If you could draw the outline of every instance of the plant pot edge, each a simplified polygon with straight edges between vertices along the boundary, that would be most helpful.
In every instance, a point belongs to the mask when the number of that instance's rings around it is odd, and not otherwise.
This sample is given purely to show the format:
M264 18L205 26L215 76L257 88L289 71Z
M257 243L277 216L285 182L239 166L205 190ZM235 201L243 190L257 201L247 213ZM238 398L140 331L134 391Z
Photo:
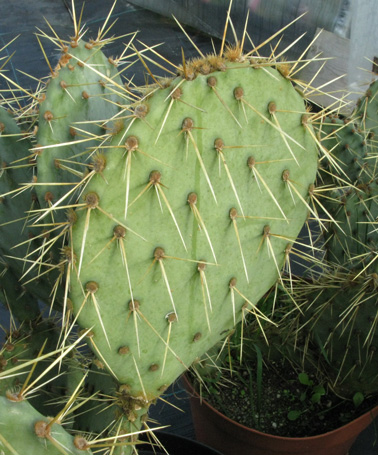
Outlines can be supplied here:
M307 455L317 454L320 449L329 455L345 455L359 435L378 415L378 405L369 411L348 423L328 432L313 436L305 437L287 437L268 434L235 422L224 415L199 396L185 374L181 378L184 385L189 394L194 426L197 439L215 448L219 442L227 455L228 439L231 447L235 450L237 437L244 448L243 454L247 455L250 453L254 455L265 454L289 455L296 454ZM197 421L202 418L202 414L207 423L207 432L202 431L204 424ZM245 443L250 447L257 443L257 448L251 448L251 452L245 452ZM220 435L209 434L209 425L211 428L211 432L220 431Z

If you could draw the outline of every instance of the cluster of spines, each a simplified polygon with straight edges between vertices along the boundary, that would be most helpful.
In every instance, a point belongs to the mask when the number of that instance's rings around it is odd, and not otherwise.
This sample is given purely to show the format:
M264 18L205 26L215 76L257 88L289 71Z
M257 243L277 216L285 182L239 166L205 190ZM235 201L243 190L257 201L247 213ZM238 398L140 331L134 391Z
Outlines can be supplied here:
M8 334L6 340L0 349L0 393L1 407L0 416L1 424L0 447L7 453L18 454L23 452L25 448L34 453L58 454L77 453L88 448L82 447L82 436L73 437L62 427L63 421L66 429L70 428L70 415L84 378L83 370L78 360L80 355L75 349L75 342L65 351L58 347L61 330L52 320L34 320L30 325L11 330ZM14 437L18 434L23 434L22 438ZM44 417L47 415L55 417Z
M318 348L324 357L324 372L330 383L340 394L350 397L357 393L367 396L376 393L378 381L376 366L376 353L378 346L377 328L378 320L377 300L378 278L378 256L377 251L378 241L376 223L378 213L377 170L378 155L374 135L377 124L377 104L375 97L378 85L374 82L359 103L351 118L343 119L336 115L324 118L321 131L324 138L322 142L333 158L323 165L319 176L328 187L328 197L324 205L334 222L324 231L322 236L325 255L320 271L313 275L318 277L313 283L300 279L296 289L298 300L305 310L304 317L298 319L302 328L314 345L319 344Z
M44 230L30 226L31 220L30 211L39 208L37 197L34 191L19 192L20 185L34 179L29 162L31 158L29 150L32 146L28 131L23 131L12 113L1 106L0 111L0 158L1 162L0 181L0 212L1 216L0 231L0 248L1 260L0 285L4 303L13 311L14 315L22 320L31 320L39 315L39 309L34 298L48 299L51 286L51 282L39 277L39 271L44 267L38 261L44 248L44 244L48 241L48 235ZM27 280L19 281L24 275L37 280L38 286L28 285ZM31 272L31 263L37 262L36 268ZM32 253L35 248L36 253Z

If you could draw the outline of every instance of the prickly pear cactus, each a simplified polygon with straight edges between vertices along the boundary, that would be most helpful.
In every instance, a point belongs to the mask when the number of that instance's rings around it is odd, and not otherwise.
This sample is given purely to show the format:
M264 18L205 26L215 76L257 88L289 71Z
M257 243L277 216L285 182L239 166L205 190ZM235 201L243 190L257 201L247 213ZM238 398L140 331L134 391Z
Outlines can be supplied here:
M183 62L173 79L158 79L149 71L155 84L142 87L123 87L117 64L126 60L128 48L146 65L142 55L129 42L119 60L108 59L102 54L104 25L96 40L83 42L80 24L75 23L75 37L68 42L55 36L49 38L62 49L63 54L44 91L33 97L32 107L38 110L38 129L34 129L31 146L33 185L21 185L19 195L33 187L37 194L39 207L31 211L33 228L47 230L42 247L25 241L31 272L38 274L35 278L49 277L51 284L49 298L63 301L62 328L57 345L46 349L61 352L84 336L93 353L87 353L78 370L83 374L83 390L72 392L65 381L62 386L64 410L55 413L54 425L43 424L39 440L29 422L42 419L27 401L3 404L9 412L23 411L30 450L37 451L41 442L53 454L60 444L53 431L61 416L72 409L74 430L96 432L88 439L68 439L64 442L71 451L93 449L116 455L136 453L137 435L141 428L148 430L147 413L150 405L192 362L228 334L247 310L262 318L257 305L259 299L277 280L281 282L281 269L309 212L316 217L313 207L313 188L318 162L318 142L304 96L298 89L300 81L293 82L290 66L270 58L242 54L241 44L225 49L224 41L219 54ZM5 424L7 432L1 441L7 451L24 451L13 445L14 430ZM12 354L7 351L3 356L3 379L11 368ZM54 372L50 382L60 387L59 374ZM11 381L6 388L19 386ZM80 414L86 410L88 419Z
M107 42L100 38L86 42L77 36L67 45L60 41L56 43L62 48L62 54L47 84L47 89L39 91L35 98L39 103L39 121L37 127L33 122L28 131L23 132L13 117L6 109L0 109L0 156L1 162L0 185L0 213L1 217L0 232L0 251L3 265L0 278L0 286L8 306L20 321L36 318L39 314L39 306L27 295L25 300L34 305L34 311L25 313L21 302L15 303L28 292L57 309L62 301L62 287L55 284L64 280L61 268L61 249L65 243L68 229L75 218L74 210L65 208L76 198L78 190L74 182L89 181L93 173L102 173L102 156L99 150L106 135L115 127L122 102L127 104L127 96L114 60L105 56L100 48ZM18 299L13 298L15 286L12 279L14 274L21 278L24 288L18 295ZM41 209L47 209L42 220L38 219ZM54 204L60 201L59 210L54 210ZM22 121L27 124L26 117L20 114ZM31 111L36 110L33 104Z
M375 97L378 87L378 83L374 83L363 98L351 119L344 121L336 118L324 121L323 132L326 136L323 144L331 150L335 161L328 163L327 173L333 177L336 182L343 183L331 192L325 206L336 223L324 234L326 259L324 266L324 272L315 283L308 284L302 283L297 290L302 299L305 295L305 315L308 337L318 346L320 355L325 357L325 371L335 389L344 396L351 397L358 392L364 396L375 394L378 390L377 359L378 335L376 328L378 315L377 298L378 283L377 228L378 206L377 165L378 155L374 137L374 130L377 125L377 102Z
M312 292L308 293L307 309L305 315L308 324L307 331L314 342L318 344L320 358L323 358L323 365L321 369L336 391L341 395L350 399L357 393L365 397L376 394L378 385L376 346L378 342L378 337L376 329L378 276L377 272L363 274L357 277L357 274L337 272L333 270L331 275L325 277L314 286Z
M1 452L5 455L25 454L36 455L42 454L49 455L60 455L64 453L79 455L92 453L89 449L85 447L86 441L80 436L73 437L59 424L44 416L34 409L28 401L14 402L5 397L0 396L0 424L1 428L0 437L0 446Z
M17 190L22 184L33 183L33 173L29 161L31 157L29 149L32 145L28 133L24 134L13 115L4 108L0 106L0 160L1 164L0 179L0 242L1 269L0 274L0 288L4 296L3 303L8 305L15 317L22 321L35 318L39 315L39 309L30 294L47 301L51 288L51 283L45 277L31 284L23 285L17 282L22 275L28 271L30 265L39 255L31 255L30 241L35 248L41 248L45 240L42 229L29 226L30 211L38 207L38 203L35 193L30 188L18 194ZM37 268L27 275L29 279L37 278ZM25 306L29 309L24 311Z
M327 162L326 168L322 175L330 185L330 197L325 201L325 206L333 218L334 222L324 234L328 260L350 268L357 261L353 257L359 258L366 250L368 243L373 241L374 234L369 223L374 222L377 203L375 198L376 192L376 152L373 131L363 129L363 124L358 116L354 115L352 119L326 118L321 130L324 136L322 145L332 151L332 159ZM337 183L332 189L332 180Z
M83 378L84 370L79 361L80 356L77 350L73 350L69 356L63 358L59 363L55 361L60 352L61 327L52 318L31 323L29 327L22 327L18 330L12 330L0 348L0 395L12 397L16 400L22 399L24 392L32 382L38 384L38 395L27 396L30 404L39 412L46 415L58 413L61 407L61 401L72 394Z
M88 368L88 374L82 395L86 400L75 415L74 430L81 433L92 434L102 434L106 428L107 434L112 436L116 440L123 440L119 435L125 434L129 435L132 432L138 432L142 429L146 430L144 426L148 419L148 415L143 402L139 402L140 406L137 406L137 401L131 398L126 388L118 383L112 375L105 370L103 364L95 358ZM138 434L134 434L131 440L136 442ZM121 447L118 452L114 449L118 453L124 453L121 451L127 449ZM126 439L130 444L130 436Z
M0 301L5 309L9 311L10 320L15 317L19 321L29 321L37 319L40 315L40 308L37 299L29 292L26 289L19 281L19 274L13 272L10 268L8 263L1 261L0 267L2 268L0 276L1 276L0 283Z
M311 133L303 99L288 80L275 69L247 59L234 62L218 57L189 64L181 76L171 81L167 87L156 85L133 109L122 130L114 136L105 154L106 165L102 173L93 177L83 193L75 224L69 254L75 270L71 280L71 298L80 326L91 329L89 341L95 353L134 399L148 403L159 395L193 360L227 333L239 319L245 305L253 312L257 301L278 278L287 247L296 237L308 213L308 190L315 177L317 165L317 149Z
M372 139L376 133L377 127L377 114L378 102L377 98L378 84L376 80L371 83L369 89L365 93L360 99L357 106L356 114L360 120L363 129L370 137Z
M39 124L37 138L38 194L42 207L51 207L65 196L65 205L75 199L73 193L74 185L68 185L80 181L84 177L89 178L88 171L96 171L96 162L92 165L88 155L96 155L102 144L104 134L113 127L120 109L121 100L125 103L125 94L120 76L113 60L106 57L101 50L103 43L92 40L88 42L75 37L69 44L62 47L62 54L58 64L54 70L46 91L40 95ZM65 211L53 212L53 218L64 219ZM121 99L120 92L124 95Z
M32 183L32 172L28 165L30 153L29 150L32 146L31 142L23 134L20 128L12 114L2 107L0 107L0 158L1 162L0 183L0 194L8 194L1 198L0 205L1 225L0 248L9 255L17 256L17 252L10 249L16 245L21 241L26 239L30 231L25 227L27 224L27 214L33 207L33 203L36 199L34 194L29 191L17 196L14 193L21 184L28 182ZM25 265L20 261L12 260L12 266L20 275ZM27 256L27 246L24 245L20 252L22 257ZM13 229L7 228L9 224Z

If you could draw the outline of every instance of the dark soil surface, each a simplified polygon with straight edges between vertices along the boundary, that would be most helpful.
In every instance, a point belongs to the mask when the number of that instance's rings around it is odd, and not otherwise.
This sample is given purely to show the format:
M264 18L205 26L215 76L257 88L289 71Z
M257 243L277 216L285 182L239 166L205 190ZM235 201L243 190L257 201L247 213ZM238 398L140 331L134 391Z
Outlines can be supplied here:
M294 437L314 436L334 429L350 421L369 410L378 403L378 397L366 399L356 408L353 402L341 399L322 385L317 383L315 377L307 377L309 384L303 384L300 380L297 373L275 362L270 369L264 367L259 399L256 383L246 370L240 373L236 371L232 375L227 371L222 378L222 385L218 385L218 393L213 386L211 395L203 392L204 397L211 405L230 418L245 426L252 427L266 433L283 436ZM255 371L254 366L251 366L251 372Z

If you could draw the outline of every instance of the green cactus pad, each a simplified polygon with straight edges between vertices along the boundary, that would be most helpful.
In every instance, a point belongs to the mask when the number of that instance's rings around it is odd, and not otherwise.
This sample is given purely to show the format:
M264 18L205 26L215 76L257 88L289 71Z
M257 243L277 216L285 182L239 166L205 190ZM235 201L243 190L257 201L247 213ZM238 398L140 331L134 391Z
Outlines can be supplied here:
M15 318L19 321L29 321L37 319L40 315L41 311L37 299L28 291L22 285L19 280L19 274L14 273L11 269L8 264L4 263L2 274L0 271L0 302L10 313L10 318ZM2 254L1 249L0 254Z
M87 43L81 40L74 40L69 47L64 48L58 66L50 80L46 92L41 98L37 139L40 152L37 160L38 170L38 183L50 183L36 187L42 207L51 206L70 191L74 186L58 185L79 182L91 166L90 154L95 154L97 148L101 146L105 134L114 127L121 102L126 103L125 98L121 98L120 93L124 96L126 92L122 85L122 81L114 63L103 54L100 43ZM71 192L64 205L74 199ZM56 215L60 220L65 215L64 211Z
M29 268L38 255L32 254L33 249L41 248L46 239L41 228L31 227L31 216L30 211L39 207L36 195L29 187L22 191L18 191L22 186L33 183L33 167L31 163L32 154L29 150L32 146L30 139L23 132L12 115L4 108L0 106L0 161L1 165L0 176L0 254L3 265L0 275L0 287L4 294L3 302L8 304L14 315L21 320L34 319L39 313L38 304L31 298L31 294L45 301L49 300L51 285L46 277L37 280L22 288L22 283L18 283L21 277ZM30 270L28 274L28 280L38 277L38 266ZM26 302L27 311L23 311L23 302Z
M335 191L332 195L334 200L327 204L328 209L337 223L339 227L333 226L330 229L325 235L328 260L346 268L360 270L366 266L373 271L376 267L373 260L378 242L377 233L374 227L375 221L378 215L378 206L376 198L378 187L377 182L373 181L370 184L360 185L342 190ZM345 231L342 233L339 228Z
M369 134L363 131L356 120L343 120L336 117L331 118L326 117L322 127L322 145L328 149L335 160L328 162L326 167L328 174L324 175L324 180L330 182L334 179L342 179L341 182L349 182L352 184L362 184L370 181L374 169L373 164L367 159L369 154L371 143Z
M27 255L28 249L27 245L22 246L18 251L11 248L27 239L29 234L35 234L36 230L30 231L27 225L26 215L33 207L33 202L35 205L36 198L30 190L18 194L14 192L23 184L32 183L33 174L31 165L29 166L29 159L31 143L28 139L24 137L20 128L11 114L2 107L0 107L0 161L1 165L0 178L0 195L6 195L1 197L0 202L0 246L7 255L14 256L19 255L22 259ZM25 266L22 261L8 259L6 260L11 262L13 267L17 272L21 272Z
M83 378L84 370L78 359L79 355L77 351L73 350L70 356L65 357L59 362L52 365L56 358L61 335L61 327L53 320L46 319L39 322L32 322L29 327L22 327L18 330L13 330L0 348L0 395L11 394L18 397L22 395L22 389L26 379L28 384L35 382L38 389L28 400L35 409L43 414L58 413L61 407L62 400L68 400L70 396ZM56 353L40 360L40 356L47 353Z
M130 449L135 439L132 434L142 429L147 419L147 410L143 401L132 400L127 391L115 381L114 377L104 369L102 362L95 359L89 367L84 390L81 395L87 400L79 409L77 415L75 415L74 427L75 431L98 434L103 433L103 436L114 437L114 453L119 455ZM117 447L116 444L121 441L129 443ZM117 435L129 435L131 436L121 436L117 441Z
M324 371L333 387L342 395L351 399L356 392L365 396L376 393L378 385L377 364L377 350L378 342L376 326L378 317L377 300L378 278L377 234L378 200L377 170L378 156L374 135L377 125L378 105L376 99L378 83L374 83L360 102L351 119L326 118L321 132L325 135L322 142L335 160L328 160L324 181L336 183L335 187L329 186L328 196L324 201L324 206L339 226L333 225L324 234L326 257L323 275L314 283L304 283L296 290L301 302L306 309L302 318L306 334L313 344L317 357L324 359Z
M106 149L106 163L102 175L95 175L85 190L73 229L72 247L76 256L71 283L71 296L79 325L91 329L89 343L102 362L129 391L130 395L149 401L157 396L195 359L227 334L241 317L243 307L255 313L255 304L277 279L287 253L286 247L295 240L308 214L307 198L317 170L317 150L302 97L277 69L252 61L232 63L217 59L222 71L214 70L209 59L201 65L213 71L208 76L198 72L193 81L188 68L184 76L172 80L169 86L152 88L151 93L135 105L123 129L112 139L112 147Z
M22 455L26 454L35 455L61 455L67 453L74 455L80 455L93 453L89 450L83 450L78 448L81 441L78 437L74 438L60 425L56 423L48 427L50 419L45 417L33 408L27 401L17 402L11 401L5 397L0 397L0 451L5 455Z
M357 391L367 397L376 392L378 385L378 375L377 371L378 353L376 347L378 343L378 336L375 326L378 315L377 306L378 272L362 275L338 273L334 273L314 284L312 289L319 287L317 292L308 293L308 307L305 312L304 317L306 321L308 335L311 340L318 348L318 359L323 358L324 370L333 388L341 395L351 399Z
M369 88L364 95L359 101L356 111L356 115L358 115L361 120L361 124L364 131L372 133L374 135L378 133L378 118L377 120L378 106L377 94L378 88L378 81L376 80L372 82Z

